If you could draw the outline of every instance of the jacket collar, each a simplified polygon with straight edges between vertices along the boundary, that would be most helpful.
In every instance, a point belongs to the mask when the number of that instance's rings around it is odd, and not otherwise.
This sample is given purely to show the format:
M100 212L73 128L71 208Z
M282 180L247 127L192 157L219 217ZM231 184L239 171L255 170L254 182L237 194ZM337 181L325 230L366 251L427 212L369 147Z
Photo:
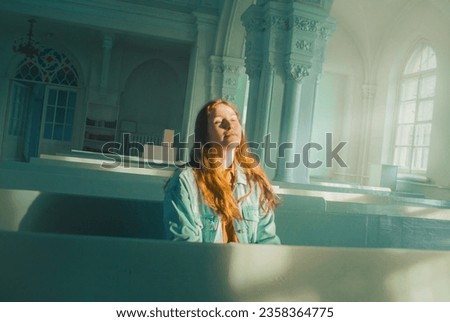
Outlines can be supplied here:
M243 170L240 166L236 166L236 177L237 175L236 183L238 184L242 184L247 185L247 179L245 174Z

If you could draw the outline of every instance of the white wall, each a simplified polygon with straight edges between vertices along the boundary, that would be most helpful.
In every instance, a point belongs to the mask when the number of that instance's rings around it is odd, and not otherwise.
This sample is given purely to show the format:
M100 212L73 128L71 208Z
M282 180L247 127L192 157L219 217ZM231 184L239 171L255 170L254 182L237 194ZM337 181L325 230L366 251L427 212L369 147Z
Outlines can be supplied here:
M363 84L364 74L363 59L357 45L349 34L344 25L337 21L336 30L332 36L326 51L323 72L319 85L313 124L313 142L325 143L325 135L327 131L333 133L333 147L340 142L348 142L339 154L347 165L347 169L339 167L333 161L333 168L310 172L313 175L326 176L343 180L357 182L358 164L358 158L361 148L361 122L364 116L361 111L361 89Z
M426 174L434 184L446 186L450 185L450 167L448 162L450 141L448 122L450 118L450 112L448 108L449 92L447 88L450 80L450 42L443 31L450 29L450 21L447 14L442 12L425 1L420 1L406 11L399 19L384 42L377 75L377 91L372 128L370 159L376 162L393 162L391 154L394 134L393 129L395 125L392 121L395 117L398 88L398 81L403 71L405 64L414 48L420 41L424 41L432 46L437 56L437 85L436 89L428 172Z
M333 128L338 137L349 142L345 149L349 167L342 177L337 170L327 174L337 179L366 182L370 164L392 163L393 132L399 79L405 64L416 44L423 40L430 44L436 51L438 67L434 117L430 151L429 168L427 174L433 184L448 187L450 183L450 168L448 160L450 156L450 130L448 124L450 117L448 84L450 80L450 41L446 34L450 27L450 6L443 1L418 0L414 1L381 1L376 4L371 1L335 0L332 14L336 19L336 31L332 36L326 53L323 78L320 86L313 132L316 139L323 127ZM365 100L362 90L365 85L373 86L374 90L374 98L367 111L364 110ZM334 104L338 105L333 108L335 116L331 123L323 113ZM346 104L339 100L338 90L347 87ZM325 175L325 172L313 172L318 175Z

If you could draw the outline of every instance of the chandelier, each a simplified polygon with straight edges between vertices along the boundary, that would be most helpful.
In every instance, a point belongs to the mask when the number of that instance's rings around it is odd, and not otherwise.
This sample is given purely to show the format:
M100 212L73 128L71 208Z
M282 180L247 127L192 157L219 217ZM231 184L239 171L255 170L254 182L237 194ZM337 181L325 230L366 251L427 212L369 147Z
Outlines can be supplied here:
M28 57L31 57L39 55L39 49L38 47L39 43L35 40L33 38L33 26L36 22L35 18L30 18L28 21L30 25L29 30L27 35L28 36L16 41L13 46L14 53L15 52L23 54Z

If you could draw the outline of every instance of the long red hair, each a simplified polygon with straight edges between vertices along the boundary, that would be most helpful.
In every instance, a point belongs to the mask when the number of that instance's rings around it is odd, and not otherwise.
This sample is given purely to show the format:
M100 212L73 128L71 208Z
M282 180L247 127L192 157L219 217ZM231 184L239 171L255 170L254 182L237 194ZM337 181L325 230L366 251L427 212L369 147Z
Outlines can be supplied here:
M241 133L241 141L235 150L235 155L231 171L235 170L236 166L240 166L244 173L250 186L249 192L238 200L234 199L232 186L225 172L220 166L217 166L217 158L222 155L221 146L212 142L208 142L208 118L210 114L220 103L229 106L236 114L240 123L240 117L236 107L229 102L221 99L206 103L200 111L196 119L195 132L195 139L196 145L191 153L191 157L190 164L193 168L196 181L199 189L204 200L225 222L229 223L234 218L242 218L238 205L241 202L250 195L253 189L259 188L260 192L259 203L264 212L267 213L275 208L280 202L264 172L260 166L257 157L250 152L244 133Z

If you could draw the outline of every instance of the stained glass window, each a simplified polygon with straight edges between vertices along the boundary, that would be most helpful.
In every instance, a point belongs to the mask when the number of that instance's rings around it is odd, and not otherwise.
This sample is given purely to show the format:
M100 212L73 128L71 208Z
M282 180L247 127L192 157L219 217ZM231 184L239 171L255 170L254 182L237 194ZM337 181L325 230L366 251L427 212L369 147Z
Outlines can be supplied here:
M422 45L418 47L410 57L406 65L401 81L401 87L397 118L397 126L394 151L394 163L400 166L400 169L405 172L424 172L427 170L432 124L432 120L435 90L436 84L436 58L434 50L431 47Z
M28 57L24 58L19 64L15 77L17 79L35 81L60 85L73 86L78 86L78 75L74 66L68 57L62 53L50 48L45 48L38 56Z

